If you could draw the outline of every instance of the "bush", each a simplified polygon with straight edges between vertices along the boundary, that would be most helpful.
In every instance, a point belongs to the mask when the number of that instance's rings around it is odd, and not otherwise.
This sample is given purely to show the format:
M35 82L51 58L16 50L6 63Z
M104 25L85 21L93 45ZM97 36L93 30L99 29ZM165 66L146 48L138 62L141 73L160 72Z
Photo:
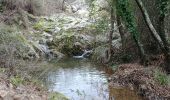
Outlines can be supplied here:
M26 41L22 35L19 31L16 31L18 30L9 26L4 25L0 25L0 46L3 47L5 48L1 48L0 47L1 53L5 51L4 50L6 47L6 53L7 51L7 47L9 47L10 45L11 48L14 47L13 50L14 48L19 52L24 51L22 50L24 46L25 48L25 43Z

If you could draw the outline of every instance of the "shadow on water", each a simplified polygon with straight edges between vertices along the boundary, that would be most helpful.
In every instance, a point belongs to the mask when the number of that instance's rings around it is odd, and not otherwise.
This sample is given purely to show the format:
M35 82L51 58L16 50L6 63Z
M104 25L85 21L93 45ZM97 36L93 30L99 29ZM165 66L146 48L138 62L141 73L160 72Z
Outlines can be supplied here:
M57 91L62 93L68 97L72 100L141 100L140 98L135 92L128 89L122 88L112 88L108 86L108 81L107 81L112 72L111 70L107 68L96 64L86 59L66 59L56 62L56 60L51 61L47 63L45 63L46 68L50 69L51 70L47 70L44 74L39 77L43 81L45 85L49 90L50 91ZM49 64L50 66L47 65Z

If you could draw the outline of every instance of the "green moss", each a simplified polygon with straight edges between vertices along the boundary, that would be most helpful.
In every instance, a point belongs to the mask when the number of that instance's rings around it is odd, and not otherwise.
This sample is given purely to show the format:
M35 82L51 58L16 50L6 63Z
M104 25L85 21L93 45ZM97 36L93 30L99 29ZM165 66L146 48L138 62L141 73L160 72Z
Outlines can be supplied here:
M48 97L48 100L69 100L67 97L62 94L57 92L52 92L54 93L50 93Z

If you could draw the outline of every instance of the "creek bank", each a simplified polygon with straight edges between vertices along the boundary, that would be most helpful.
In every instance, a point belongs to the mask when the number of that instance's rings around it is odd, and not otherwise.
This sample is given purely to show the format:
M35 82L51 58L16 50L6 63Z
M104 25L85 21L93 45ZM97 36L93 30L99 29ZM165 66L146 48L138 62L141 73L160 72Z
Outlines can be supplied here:
M37 83L36 84L36 80L27 80L22 78L24 77L14 77L8 78L4 73L0 73L0 100L68 100L68 98L64 96L64 95L57 92L48 92L44 87ZM4 70L6 69L1 69Z
M110 86L123 86L133 88L131 89L136 89L141 96L145 98L143 99L150 100L169 100L170 98L170 87L167 83L167 85L161 85L155 78L155 71L153 71L157 68L153 66L145 67L138 64L121 64L123 65L119 65L115 72L112 76L109 81L110 81Z
M43 17L38 16L34 16L25 11L23 11L27 18L27 22L24 22L24 17L17 12L19 11L14 11L10 17L7 10L6 15L4 11L0 16L0 19L3 23L0 24L1 35L3 38L1 42L1 58L2 66L8 64L9 62L13 64L16 59L20 58L24 60L41 60L44 56L61 58L67 55L69 56L82 54L84 50L91 49L97 41L99 47L101 43L105 44L107 40L107 34L97 34L96 29L96 25L94 20L90 20L89 15L89 10L84 8L78 9L83 6L79 5L73 8L78 10L74 13L64 12L60 13L50 16ZM0 91L0 97L3 99L7 98L6 100L14 99L15 95L20 100L47 100L49 93L46 91L39 91L36 86L28 85L24 85L16 87L10 83L8 78L3 78L6 76L2 76L0 79L1 80ZM6 53L10 55L9 57L13 56L12 60L6 57ZM55 93L52 94L52 99L56 100ZM28 30L23 29L28 25ZM109 14L105 11L99 11L107 14ZM97 14L97 18L100 19L100 18ZM7 48L4 51L4 46ZM59 100L63 97L62 95ZM18 66L14 64L13 66ZM10 84L10 87L7 85ZM76 4L72 5L73 6ZM97 24L98 25L101 23Z

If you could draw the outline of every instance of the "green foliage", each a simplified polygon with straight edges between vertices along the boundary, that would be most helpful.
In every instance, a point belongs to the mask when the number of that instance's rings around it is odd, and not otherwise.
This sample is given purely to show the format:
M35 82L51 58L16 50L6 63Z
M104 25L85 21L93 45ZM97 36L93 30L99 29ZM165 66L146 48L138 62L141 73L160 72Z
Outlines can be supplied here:
M132 35L136 42L137 39L138 41L139 39L139 34L137 30L137 26L135 22L135 18L132 12L132 10L130 6L129 0L117 0L117 5L116 3L117 8L116 6L119 15L120 15L125 22L126 25L129 31Z
M105 33L109 28L109 22L107 18L105 17L103 18L102 18L98 20L97 21L95 24L95 28L96 32L94 33Z
M170 4L169 0L158 0L157 4L158 2L158 7L160 16L166 16L168 14L169 6L169 2Z
M162 85L168 85L169 83L169 79L168 75L167 75L159 70L157 70L159 69L155 70L155 72L154 76L157 81Z
M10 81L13 85L18 86L22 84L24 84L24 79L23 78L19 76L16 76L11 78L10 77Z
M48 32L54 31L52 30L55 28L55 24L52 22L47 21L44 19L40 19L38 22L33 25L33 28L37 30Z
M140 35L137 29L137 25L135 21L135 18L132 11L132 7L130 5L130 1L128 0L117 0L117 2L116 6L118 14L121 16L124 21L126 26L131 34L133 39L134 39L134 43L135 42L140 54L141 62L144 63L145 61L145 54L142 44L140 42Z

